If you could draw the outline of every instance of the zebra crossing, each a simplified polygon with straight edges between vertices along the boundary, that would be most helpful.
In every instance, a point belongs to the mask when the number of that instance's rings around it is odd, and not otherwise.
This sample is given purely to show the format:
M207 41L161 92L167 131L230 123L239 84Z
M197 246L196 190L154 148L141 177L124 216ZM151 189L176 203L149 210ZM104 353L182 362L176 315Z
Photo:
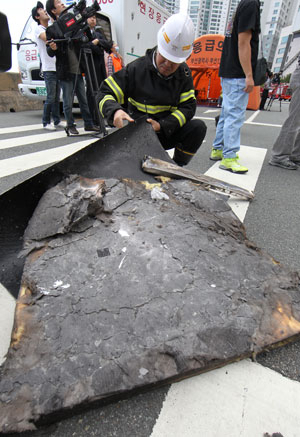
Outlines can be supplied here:
M259 364L246 360L239 363L232 364L217 370L173 384L169 389L151 433L147 435L137 429L135 436L140 437L239 437L263 437L265 433L280 432L283 437L300 437L300 431L300 383L289 379ZM67 157L97 140L97 138L85 137L66 137L64 131L42 132L40 124L27 124L19 126L0 127L0 194L44 168ZM242 161L247 163L249 170L248 175L233 175L228 172L221 171L216 163L207 170L206 174L254 191L266 156L267 149L248 145L241 147L240 156ZM0 283L0 365L3 360L9 344L13 320L15 300ZM244 221L249 205L247 201L231 198L228 202L237 216ZM250 126L258 114L254 113L247 121ZM214 117L206 116L206 120L214 122ZM114 425L112 422L110 435L119 435L113 433ZM273 128L280 127L280 124L273 124ZM145 414L152 414L146 410ZM96 433L90 435L101 435Z

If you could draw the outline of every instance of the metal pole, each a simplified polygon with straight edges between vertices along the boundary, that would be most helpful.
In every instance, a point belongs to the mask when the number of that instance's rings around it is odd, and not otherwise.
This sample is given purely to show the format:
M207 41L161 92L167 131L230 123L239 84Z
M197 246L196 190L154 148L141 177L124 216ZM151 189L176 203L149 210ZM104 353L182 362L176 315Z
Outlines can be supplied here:
M82 49L84 57L85 67L87 78L87 86L89 86L91 90L97 117L99 124L101 133L105 136L107 135L107 129L106 131L104 120L100 113L99 108L97 104L97 94L99 90L99 86L96 71L93 57L91 49L86 48ZM90 65L92 69L92 73L91 75Z

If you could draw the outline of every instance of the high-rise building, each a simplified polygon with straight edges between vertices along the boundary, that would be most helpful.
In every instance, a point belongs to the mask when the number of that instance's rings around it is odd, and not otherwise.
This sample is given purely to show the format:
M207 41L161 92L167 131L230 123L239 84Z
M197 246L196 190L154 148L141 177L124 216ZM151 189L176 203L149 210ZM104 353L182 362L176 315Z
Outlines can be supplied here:
M293 19L292 24L288 26L282 28L279 39L278 45L277 45L273 62L272 69L275 73L283 70L283 77L294 71L300 51L300 0L297 0L296 6L294 10Z
M172 14L177 13L180 11L180 0L153 0L157 3L163 7L167 10Z
M188 5L188 13L192 20L196 30L196 34L197 38L199 36L197 31L198 29L198 16L200 4L202 0L189 0Z
M188 7L188 12L194 23L196 30L196 37L207 34L224 34L228 22L231 18L238 4L239 0L189 0Z
M292 26L287 26L282 28L278 42L275 52L274 58L273 59L272 70L275 74L276 73L283 69L282 68L286 55L285 55L292 30Z
M300 54L300 0L298 0L297 5L295 10L295 14L292 26L292 33L289 39L289 44L286 49L285 56L284 69L284 73L287 74L292 72L295 70L297 63L297 59Z
M282 29L292 25L298 0L264 0L262 7L261 22L261 26L262 30L261 35L263 53L271 66L276 56L279 60L282 56L277 57L278 53L276 53L277 47L280 42L280 37ZM287 35L283 35L284 41L289 39ZM284 47L280 47L281 52L278 54L282 55Z

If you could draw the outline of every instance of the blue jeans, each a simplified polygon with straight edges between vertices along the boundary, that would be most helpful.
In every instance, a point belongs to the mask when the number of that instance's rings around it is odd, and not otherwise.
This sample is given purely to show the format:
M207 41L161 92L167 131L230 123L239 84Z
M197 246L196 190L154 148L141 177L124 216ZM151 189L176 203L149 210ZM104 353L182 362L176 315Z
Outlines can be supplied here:
M44 104L42 121L44 126L51 123L51 114L55 125L57 125L60 121L59 100L60 102L60 86L55 71L44 71L43 74L45 82L47 94L46 100Z
M240 130L243 124L249 97L249 94L244 91L245 85L245 78L221 78L221 82L223 94L223 99L220 117L217 125L216 136L213 144L213 148L223 150L223 158L235 158L237 153L240 149Z
M72 74L72 80L60 80L60 84L62 88L63 94L63 109L68 128L75 125L72 111L73 103L73 92L75 86L75 92L78 99L79 104L85 127L89 127L93 125L92 118L88 107L83 79L81 74Z

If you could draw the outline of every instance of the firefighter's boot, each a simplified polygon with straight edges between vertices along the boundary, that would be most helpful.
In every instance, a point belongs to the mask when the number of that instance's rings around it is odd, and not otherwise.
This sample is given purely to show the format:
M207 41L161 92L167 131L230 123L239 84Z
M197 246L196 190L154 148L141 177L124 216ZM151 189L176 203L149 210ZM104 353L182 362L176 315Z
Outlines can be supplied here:
M194 155L193 153L183 151L182 149L176 148L175 149L173 159L178 166L184 166L188 164L191 160Z

